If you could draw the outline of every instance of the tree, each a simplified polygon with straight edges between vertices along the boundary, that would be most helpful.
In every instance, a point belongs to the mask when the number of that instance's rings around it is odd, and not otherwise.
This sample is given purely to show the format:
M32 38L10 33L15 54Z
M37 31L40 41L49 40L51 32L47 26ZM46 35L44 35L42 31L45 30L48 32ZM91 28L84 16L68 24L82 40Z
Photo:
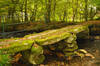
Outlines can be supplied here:
M91 18L92 20L94 16L100 12L100 0L90 0L92 5L93 5L91 8ZM95 6L95 10L94 11L93 6ZM98 17L100 17L99 15ZM94 13L93 14L93 12L94 12Z
M27 5L28 1L29 0L25 0L25 22L29 20L28 19L27 7L28 3Z
M88 21L88 0L84 0L85 4L84 13L85 21Z
M32 21L30 22L42 21L46 21L44 22L48 23L52 21L67 21L65 22L70 21L74 22L77 21L85 21L83 20L88 21L86 20L90 19L92 20L97 13L98 10L99 12L100 8L100 0L37 0L39 1L35 0L0 0L0 15L4 15L4 13L7 17L8 16L5 21L12 22L25 22ZM1 20L3 19L1 18L0 18Z
M51 4L52 0L45 0L46 9L45 18L46 23L50 22L51 21L50 16L51 18Z

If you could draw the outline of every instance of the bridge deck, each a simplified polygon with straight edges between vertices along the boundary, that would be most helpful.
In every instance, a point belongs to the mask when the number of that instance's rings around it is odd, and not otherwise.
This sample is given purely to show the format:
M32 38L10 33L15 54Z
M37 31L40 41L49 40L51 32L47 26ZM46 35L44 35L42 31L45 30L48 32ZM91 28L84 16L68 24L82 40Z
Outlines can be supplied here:
M18 38L4 39L0 39L0 50L2 51L1 54L4 53L14 53L25 50L30 49L33 44L33 43L37 42L36 43L42 46L45 45L53 44L69 37L73 35L71 34L74 34L87 30L89 25L96 24L100 24L100 21L92 21L94 22L88 21L90 22L86 22L79 25L73 25L65 27L60 29L50 30L45 31L40 33L28 35L22 38Z

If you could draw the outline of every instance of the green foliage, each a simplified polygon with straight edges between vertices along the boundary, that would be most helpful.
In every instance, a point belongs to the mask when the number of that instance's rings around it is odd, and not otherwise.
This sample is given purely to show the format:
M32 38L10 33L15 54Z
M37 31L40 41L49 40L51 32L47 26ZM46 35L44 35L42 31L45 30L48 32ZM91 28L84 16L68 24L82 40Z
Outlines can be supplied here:
M8 6L11 4L10 0L1 0L0 3L0 15L5 14L7 14Z
M4 55L0 55L0 66L11 66L10 62L11 60L10 55L8 54Z
M39 1L35 0L0 0L0 15L7 14L5 15L11 16L10 18L6 18L5 22L6 21L11 21L11 19L13 23L13 20L20 22L23 21L21 22L25 21L25 13L29 21L44 21L47 19L45 18L49 19L50 18L50 20L53 21L73 21L71 20L76 21L84 21L86 15L85 14L85 5L87 5L87 12L86 12L88 15L87 19L88 18L90 18L89 15L92 14L90 10L91 9L91 5L93 9L91 10L95 10L94 6L95 8L95 6L99 7L100 5L100 0L88 0L86 4L85 0L38 0ZM47 14L50 12L50 15ZM95 13L95 11L92 12ZM93 17L95 16L94 14ZM51 1L50 3L49 1L50 1ZM48 1L49 3L48 5ZM49 17L49 18L46 18L48 17Z
M98 7L100 7L100 0L92 0L90 1Z

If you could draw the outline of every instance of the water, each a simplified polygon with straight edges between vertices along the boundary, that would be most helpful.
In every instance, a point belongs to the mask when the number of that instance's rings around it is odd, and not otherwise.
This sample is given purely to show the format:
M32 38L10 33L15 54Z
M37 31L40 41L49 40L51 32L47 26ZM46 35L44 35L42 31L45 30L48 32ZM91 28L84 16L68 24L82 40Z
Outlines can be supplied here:
M87 41L79 42L79 47L86 50L87 51L92 54L95 58L95 59L88 61L86 66L100 66L100 40L95 40L91 41L89 40L85 40ZM83 66L84 66L84 65L83 64Z

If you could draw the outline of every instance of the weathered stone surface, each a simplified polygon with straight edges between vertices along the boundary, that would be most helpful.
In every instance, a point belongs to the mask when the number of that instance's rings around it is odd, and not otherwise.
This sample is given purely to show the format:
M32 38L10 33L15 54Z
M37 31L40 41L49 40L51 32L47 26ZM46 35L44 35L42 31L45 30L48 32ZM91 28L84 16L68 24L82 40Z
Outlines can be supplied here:
M62 40L65 40L66 38L66 47L63 52L64 52L66 56L69 56L73 54L74 50L76 50L78 48L77 45L76 43L75 45L76 38L76 34L85 30L86 28L87 30L87 26L77 25L76 26L72 26L66 27L59 29L54 30L50 30L35 34L28 35L22 38L17 38L5 39L1 39L0 42L0 54L10 54L22 51L23 57L24 59L32 64L39 64L43 62L45 58L43 54L43 50L42 46L47 45L51 45L56 43ZM68 49L68 53L67 51Z
M0 52L1 50L0 54L14 53L25 50L31 49L31 47L35 41L38 45L44 46L42 45L48 45L53 44L62 40L69 38L71 36L72 36L73 33L75 33L75 34L85 30L87 27L88 26L77 25L76 26L72 26L66 27L59 29L54 30L50 30L35 34L28 35L22 38L18 38L6 39L1 39L0 42Z
M32 64L39 64L43 62L45 58L45 56L43 54L43 50L42 46L40 46L36 44L34 44L31 49L32 50L23 51L22 54L24 62L25 60L31 63Z

